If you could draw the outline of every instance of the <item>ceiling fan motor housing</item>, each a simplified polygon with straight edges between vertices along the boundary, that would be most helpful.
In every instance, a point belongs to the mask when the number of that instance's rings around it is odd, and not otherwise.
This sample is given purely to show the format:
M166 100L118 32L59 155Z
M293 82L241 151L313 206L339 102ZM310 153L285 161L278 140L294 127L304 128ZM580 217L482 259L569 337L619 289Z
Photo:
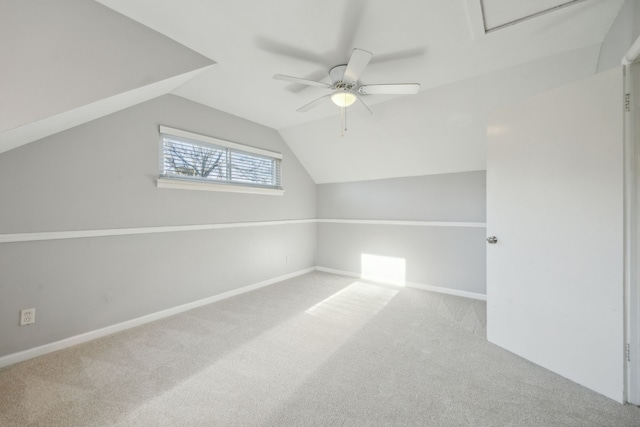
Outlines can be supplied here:
M351 84L343 82L344 75L347 65L343 64L344 65L338 65L334 67L329 70L329 75L331 80L334 87L340 89L350 89L355 86L355 82Z

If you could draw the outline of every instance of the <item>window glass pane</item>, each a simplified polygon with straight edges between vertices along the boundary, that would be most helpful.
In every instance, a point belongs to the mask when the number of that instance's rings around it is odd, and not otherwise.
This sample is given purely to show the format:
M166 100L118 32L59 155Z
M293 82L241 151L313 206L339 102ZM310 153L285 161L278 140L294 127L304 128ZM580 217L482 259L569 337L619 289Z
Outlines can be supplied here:
M212 146L205 146L178 140L164 138L164 174L215 180L227 180L227 162L226 149Z
M231 180L234 182L249 183L267 185L277 185L275 178L274 160L267 158L235 151L231 151Z

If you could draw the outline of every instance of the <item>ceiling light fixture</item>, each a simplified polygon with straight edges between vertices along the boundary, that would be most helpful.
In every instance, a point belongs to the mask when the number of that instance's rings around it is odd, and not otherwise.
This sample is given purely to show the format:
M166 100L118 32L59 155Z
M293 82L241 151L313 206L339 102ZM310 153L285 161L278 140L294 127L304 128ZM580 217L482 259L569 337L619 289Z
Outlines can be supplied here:
M338 91L331 95L331 100L338 106L343 108L351 105L357 100L357 96L353 93L346 90L344 91Z

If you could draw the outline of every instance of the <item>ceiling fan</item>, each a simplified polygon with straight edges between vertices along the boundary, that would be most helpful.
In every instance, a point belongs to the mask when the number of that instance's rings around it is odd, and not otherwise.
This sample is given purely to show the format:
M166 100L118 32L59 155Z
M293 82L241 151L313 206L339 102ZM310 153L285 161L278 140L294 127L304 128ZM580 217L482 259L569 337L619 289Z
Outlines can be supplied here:
M344 110L358 100L371 115L371 110L362 99L361 95L390 94L416 94L421 86L417 83L382 84L358 85L358 79L374 55L370 52L355 48L352 53L348 63L335 66L328 71L332 84L325 83L279 74L273 75L274 79L287 81L306 85L320 87L334 91L323 96L297 109L298 112L305 112L319 105L326 100L329 99Z

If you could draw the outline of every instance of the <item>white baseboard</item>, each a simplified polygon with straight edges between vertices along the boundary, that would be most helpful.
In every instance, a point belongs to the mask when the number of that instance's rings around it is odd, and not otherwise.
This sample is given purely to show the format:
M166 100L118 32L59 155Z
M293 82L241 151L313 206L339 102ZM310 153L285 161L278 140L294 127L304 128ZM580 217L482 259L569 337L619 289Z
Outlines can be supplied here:
M137 318L71 337L30 349L0 357L0 368L4 367L39 356L93 340L102 337L164 318L241 294L246 293L279 282L314 271L314 267L283 275L216 295L153 313Z
M486 301L487 299L486 294L477 293L447 288L424 284L413 282L407 282L405 286L409 287L429 291L447 294L462 297L473 299Z
M360 279L361 279L361 275L357 273L343 270L341 270L330 268L320 266L316 266L314 270L343 276L354 277Z
M403 286L424 290L446 294L473 299L486 301L486 294L483 294L465 291L442 287L406 281ZM361 274L349 271L339 270L320 266L316 266L315 270L329 273L362 279Z

